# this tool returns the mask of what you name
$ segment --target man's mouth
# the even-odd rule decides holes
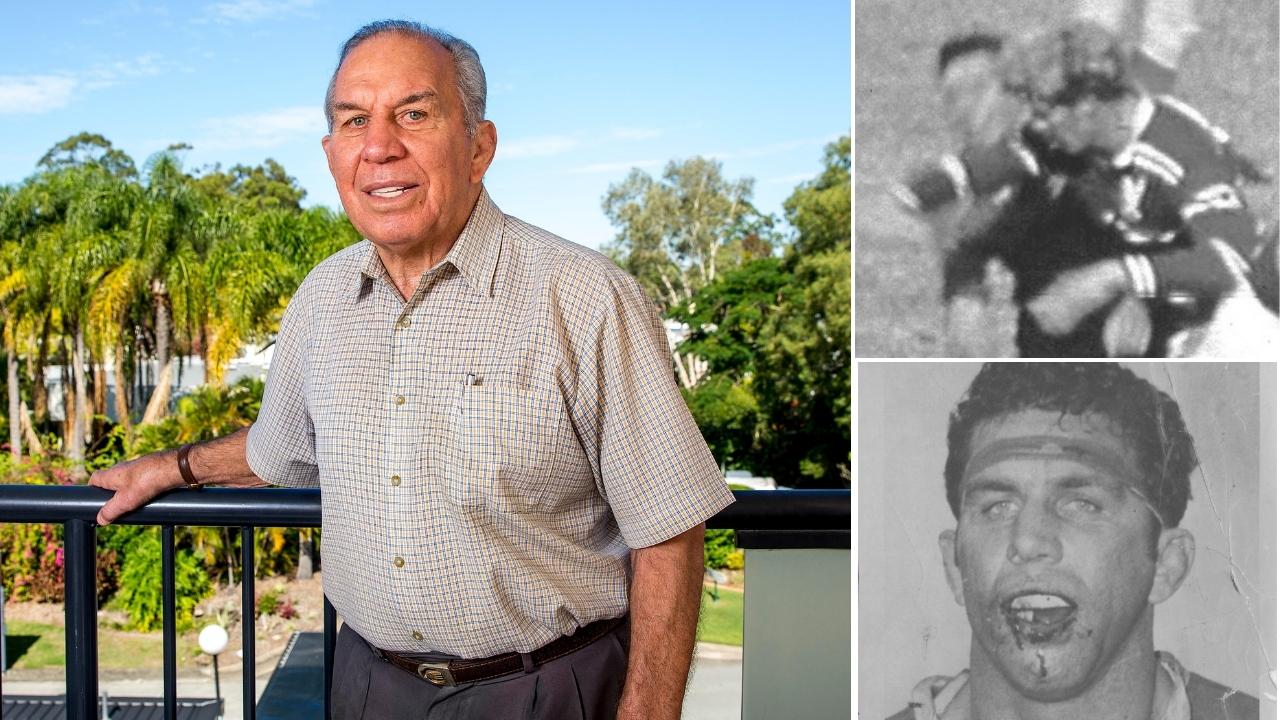
[[[374,197],[387,199],[399,197],[416,185],[391,185],[380,187],[366,191],[368,194]]]
[[[1074,621],[1077,608],[1074,602],[1063,596],[1051,593],[1031,591],[1021,593],[1006,600],[1001,606],[1006,620],[1020,645],[1024,641],[1035,644],[1051,642],[1064,635]]]

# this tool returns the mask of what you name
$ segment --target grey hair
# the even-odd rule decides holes
[[[487,84],[484,70],[477,52],[472,45],[448,33],[417,22],[405,20],[382,20],[369,23],[358,30],[342,45],[339,55],[339,60],[329,82],[325,100],[325,112],[328,128],[332,132],[334,119],[333,114],[334,95],[337,75],[350,52],[366,40],[385,33],[397,33],[438,43],[452,54],[457,80],[457,87],[464,109],[464,124],[468,135],[473,136],[478,123],[485,118],[487,94]]]

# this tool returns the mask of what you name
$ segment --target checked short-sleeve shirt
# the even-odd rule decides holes
[[[465,228],[446,258],[423,275],[407,303],[395,290],[373,246],[365,240],[332,256],[313,270],[294,295],[281,325],[261,412],[249,435],[247,457],[254,472],[272,484],[322,488],[326,593],[346,622],[375,646],[398,652],[438,651],[473,658],[534,649],[591,622],[626,612],[629,549],[657,544],[695,526],[732,502],[731,495],[674,382],[666,336],[654,308],[636,282],[606,258],[502,213],[483,191]]]

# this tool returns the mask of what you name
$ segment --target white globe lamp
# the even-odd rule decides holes
[[[218,664],[218,655],[226,649],[229,639],[228,633],[221,625],[211,624],[202,629],[198,637],[198,642],[202,651],[212,656],[215,680],[215,697],[221,706],[219,669]]]

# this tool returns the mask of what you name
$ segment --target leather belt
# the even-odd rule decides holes
[[[390,651],[373,648],[375,654],[384,660],[436,686],[450,686],[471,683],[495,678],[525,670],[525,662],[521,653],[513,652],[478,660],[426,661],[415,660]],[[620,625],[628,618],[625,614],[621,617],[596,621],[580,628],[572,635],[563,636],[528,654],[534,666],[541,665],[574,652],[602,638]]]

